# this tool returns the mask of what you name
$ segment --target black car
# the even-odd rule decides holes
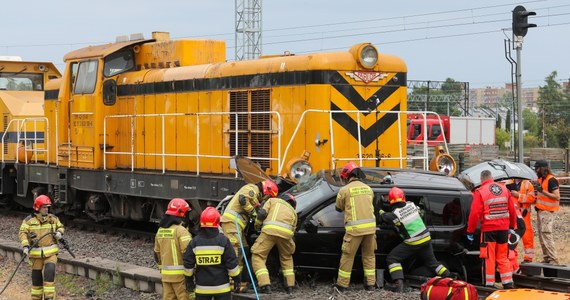
[[[380,210],[391,211],[386,196],[393,186],[397,186],[405,191],[407,201],[412,201],[420,208],[425,223],[431,233],[435,253],[439,260],[451,270],[466,278],[471,271],[466,266],[471,259],[465,255],[466,240],[464,235],[471,198],[471,192],[456,178],[446,176],[440,173],[408,170],[362,168],[367,177],[363,181],[373,189],[375,196],[375,213]],[[340,259],[344,230],[344,214],[335,210],[336,195],[343,184],[333,171],[321,171],[311,176],[308,180],[293,187],[287,191],[297,197],[298,229],[295,235],[296,249],[294,259],[296,268],[300,270],[329,270],[336,273]],[[402,240],[394,228],[378,224],[377,239],[376,264],[378,269],[386,269],[386,255]],[[406,274],[426,274],[420,262],[412,258],[403,264]],[[362,270],[360,254],[356,254],[354,270]],[[478,272],[477,266],[473,271]]]
[[[387,194],[394,185],[400,188],[406,193],[406,201],[412,201],[420,208],[424,222],[430,231],[435,254],[439,261],[463,279],[475,282],[481,278],[481,262],[478,256],[479,246],[477,240],[472,244],[467,241],[465,234],[472,198],[471,190],[479,186],[479,177],[482,170],[490,169],[496,181],[511,178],[537,179],[535,173],[525,165],[501,160],[495,160],[479,164],[461,173],[458,178],[447,176],[442,173],[426,171],[395,169],[363,168],[366,177],[363,181],[373,189],[375,195],[374,204],[376,215],[379,210],[390,211]],[[294,194],[297,200],[298,226],[295,234],[296,250],[294,256],[295,268],[300,271],[324,271],[337,272],[341,254],[341,247],[345,231],[343,213],[335,211],[335,202],[337,193],[344,184],[338,177],[338,170],[317,172],[302,182],[292,186],[284,192]],[[387,270],[386,256],[397,245],[403,241],[393,227],[378,224],[376,233],[377,237],[376,268]],[[404,274],[429,276],[431,272],[422,266],[422,262],[412,258],[403,263]],[[247,181],[254,182],[269,178],[249,162],[242,162],[241,173],[250,175]],[[358,252],[353,268],[353,277],[362,276],[361,258]],[[251,246],[257,234],[250,229],[249,237]],[[281,183],[280,189],[285,186],[289,183]],[[225,207],[222,201],[220,208]]]

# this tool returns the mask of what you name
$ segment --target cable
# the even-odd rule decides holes
[[[235,220],[236,232],[237,230],[238,237],[244,260],[247,269],[249,274],[250,280],[251,280],[255,295],[256,295],[256,299],[259,300],[259,295],[257,291],[255,283],[247,258],[245,250],[243,246],[242,240],[238,224],[238,219],[236,216]]]

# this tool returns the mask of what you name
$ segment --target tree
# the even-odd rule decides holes
[[[502,119],[500,114],[497,115],[496,124],[496,128],[501,129],[502,125],[501,127],[502,123]]]
[[[510,132],[512,124],[511,115],[511,111],[510,108],[507,112],[505,124],[505,130],[508,132]]]
[[[539,131],[538,117],[537,114],[526,108],[523,111],[523,122],[524,130],[527,130],[529,134],[533,135],[537,137],[538,137]]]
[[[509,142],[510,142],[510,134],[506,131],[502,129],[498,128],[496,128],[496,143],[499,147],[500,150],[505,150],[506,148],[506,143]]]
[[[565,130],[570,121],[570,98],[565,96],[565,95],[561,90],[561,85],[556,81],[557,73],[558,72],[554,71],[545,78],[546,85],[539,87],[539,95],[537,103],[539,108],[541,121],[538,126],[540,131],[547,138],[546,142],[548,147],[567,147],[570,136],[570,130]]]

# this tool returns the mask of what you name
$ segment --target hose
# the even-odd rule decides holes
[[[256,295],[256,299],[259,300],[259,295],[256,288],[255,282],[253,278],[251,270],[247,259],[245,249],[244,249],[241,236],[238,223],[238,219],[236,216],[235,221],[236,230],[238,235],[238,238],[246,267],[248,271],[250,279],[251,280],[255,295]]]
[[[21,264],[27,257],[26,255],[22,255],[22,257],[18,263],[15,269],[12,273],[7,282],[0,292],[0,296],[3,293],[11,282],[13,278],[18,270]],[[48,235],[53,234],[52,232],[48,232],[42,236],[29,247],[32,248],[33,248],[38,245],[39,241],[41,240]]]

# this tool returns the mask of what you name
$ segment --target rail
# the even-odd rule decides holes
[[[247,132],[247,128],[240,129],[238,119],[239,115],[250,115],[261,114],[276,115],[278,126],[281,126],[281,117],[279,113],[275,111],[267,112],[214,112],[192,113],[176,113],[154,114],[139,114],[113,115],[105,116],[104,120],[103,137],[103,168],[107,170],[107,155],[130,155],[131,159],[131,173],[135,168],[135,156],[157,156],[162,158],[162,174],[166,173],[166,157],[191,157],[196,158],[196,174],[200,175],[200,159],[207,158],[213,158],[230,159],[234,156],[239,154],[239,141],[238,136],[240,133]],[[234,121],[234,128],[230,134],[235,134],[235,153],[228,155],[202,154],[200,148],[200,137],[201,133],[200,118],[206,116],[227,116]],[[165,118],[196,118],[196,153],[166,153],[165,126]],[[161,153],[135,152],[135,118],[153,118],[160,118],[161,122]],[[131,152],[119,151],[107,151],[107,123],[109,119],[119,119],[122,118],[131,118],[130,141]],[[274,161],[281,162],[281,129],[277,130],[266,130],[270,133],[277,135],[277,157],[249,157],[250,159]],[[281,174],[281,166],[277,171]]]
[[[1,159],[3,164],[5,161],[5,155],[7,151],[3,150],[10,144],[14,144],[14,149],[15,159],[17,162],[18,147],[23,146],[24,153],[32,153],[32,157],[34,158],[34,163],[38,163],[38,157],[40,153],[45,153],[45,163],[49,165],[49,125],[47,117],[28,117],[30,118],[16,119],[11,119],[1,137],[2,149],[2,154]],[[16,131],[16,143],[10,143],[11,136],[14,132],[9,129],[15,127]],[[38,129],[38,123],[44,123],[44,129]],[[28,164],[28,156],[24,154],[24,162]],[[44,136],[40,137],[38,132],[42,132]],[[43,144],[43,149],[37,146]],[[28,130],[30,126],[34,130]]]

